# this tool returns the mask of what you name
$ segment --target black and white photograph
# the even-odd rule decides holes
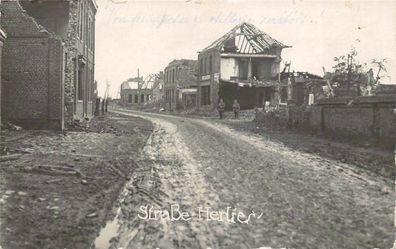
[[[0,122],[0,249],[338,249],[396,249],[395,147],[396,137],[396,2],[391,0],[61,0],[0,0]]]

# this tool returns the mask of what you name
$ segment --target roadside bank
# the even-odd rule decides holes
[[[104,117],[96,118],[72,131],[58,133],[46,131],[2,131],[1,135],[0,200],[0,243],[2,247],[9,249],[52,248],[87,249],[95,238],[101,227],[112,214],[111,210],[130,174],[136,167],[135,159],[138,158],[153,128],[150,122],[139,118],[122,116],[114,114],[108,114]]]

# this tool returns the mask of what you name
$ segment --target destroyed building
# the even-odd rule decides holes
[[[163,71],[160,71],[160,73],[156,74],[152,88],[152,101],[157,102],[163,101],[164,97],[164,75]]]
[[[195,106],[197,80],[196,76],[197,72],[197,61],[195,60],[179,59],[181,60],[174,60],[168,64],[168,65],[164,70],[164,80],[165,102],[165,108],[169,110],[174,110],[184,108],[188,105]]]
[[[1,106],[1,80],[2,70],[1,72],[2,64],[2,49],[6,38],[6,34],[4,32],[1,28],[1,15],[0,17],[0,126],[2,123]]]
[[[93,115],[93,100],[96,92],[94,77],[95,38],[95,17],[97,6],[94,0],[75,0],[59,1],[53,0],[31,1],[18,1],[4,0],[0,6],[2,14],[2,26],[8,36],[3,53],[3,61],[2,110],[4,117],[12,122],[29,127],[63,129],[65,121],[69,122],[76,118],[81,118]]]
[[[226,108],[230,109],[234,100],[237,99],[243,109],[247,109],[263,106],[266,101],[274,105],[287,101],[287,85],[281,87],[281,82],[279,78],[281,57],[282,49],[289,47],[274,39],[251,24],[245,22],[238,25],[226,34],[199,52],[198,59],[199,68],[198,81],[198,96],[199,108],[204,109],[212,109],[216,107],[220,98],[223,98],[226,104]]]
[[[287,104],[297,106],[314,104],[315,100],[330,96],[329,90],[330,92],[331,86],[329,89],[329,83],[320,76],[311,73],[305,72],[295,72],[285,71],[286,67],[280,75],[281,84],[282,86],[287,85],[287,91],[286,97],[282,96],[280,98],[287,98]],[[285,90],[280,93],[284,94]],[[282,90],[285,88],[281,88]]]
[[[151,98],[152,94],[151,86],[146,86],[148,85],[144,83],[143,77],[136,78],[131,78],[121,84],[121,90],[120,88],[121,98],[121,104],[125,106],[141,105],[149,102]]]

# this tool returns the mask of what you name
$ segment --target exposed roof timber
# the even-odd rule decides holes
[[[245,36],[254,38],[259,36],[262,34],[253,34],[241,32],[242,33],[236,33],[233,35],[238,36]]]
[[[273,59],[277,58],[277,55],[259,54],[251,54],[245,53],[247,54],[239,53],[221,53],[221,57],[227,57],[244,58],[269,58]]]
[[[233,38],[234,40],[238,36],[242,36],[247,39],[248,43],[252,46],[254,52],[259,53],[264,51],[273,47],[287,48],[289,47],[274,39],[251,24],[245,22],[238,25],[204,49],[202,51],[208,50],[213,48],[216,49],[221,49],[228,40]]]
[[[253,49],[254,52],[257,53],[261,51],[262,49],[253,42],[252,42],[254,38],[250,38],[246,37],[247,40],[250,44]]]
[[[244,44],[246,39],[245,39],[244,35],[241,39],[242,40],[241,43],[238,44],[238,48],[243,48],[245,44]]]
[[[255,29],[255,27],[251,27],[249,28],[254,28],[254,30],[253,32],[252,30],[245,27],[244,30],[249,33],[254,34],[259,34],[261,35],[254,37],[256,38],[255,40],[260,44],[265,47],[269,47],[271,46],[270,42],[265,39],[258,39],[262,37],[264,33],[257,29]],[[273,39],[272,38],[268,36],[267,38],[270,38],[268,39],[275,40]]]
[[[249,42],[246,38],[245,36],[244,39],[245,40],[247,41],[245,45],[242,50],[242,51],[239,52],[244,53],[246,52],[246,48],[249,46]]]
[[[240,44],[241,36],[238,36],[238,42],[236,42],[236,44]]]
[[[264,48],[270,48],[272,46],[269,40],[273,40],[277,42],[277,41],[265,34],[268,38],[267,39],[263,39],[263,37],[264,33],[257,29],[256,33],[259,32],[261,32],[259,36],[255,36],[254,38],[254,42],[258,42],[256,43],[261,47],[261,51],[264,51]],[[255,32],[248,29],[246,29],[247,32]],[[253,27],[250,28],[255,28],[252,24]]]
[[[202,51],[207,50],[211,48],[215,48],[217,47],[228,40],[229,39],[234,36],[234,33],[239,29],[242,24],[241,24],[239,25],[238,25],[232,29],[227,33],[218,39],[216,40]]]

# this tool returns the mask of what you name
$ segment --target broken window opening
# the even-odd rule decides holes
[[[273,97],[273,90],[270,88],[265,88],[265,102],[271,102],[271,101]]]
[[[80,68],[78,71],[78,85],[77,94],[78,100],[83,100],[83,69]]]
[[[261,80],[261,78],[259,74],[259,62],[257,61],[252,61],[252,70],[251,75],[252,73],[252,78],[259,80]]]
[[[248,78],[248,67],[249,61],[245,59],[241,60],[239,60],[239,67],[238,65],[239,73],[239,79],[243,80],[247,80]]]
[[[202,105],[210,105],[210,86],[202,86],[201,89],[201,99]]]

